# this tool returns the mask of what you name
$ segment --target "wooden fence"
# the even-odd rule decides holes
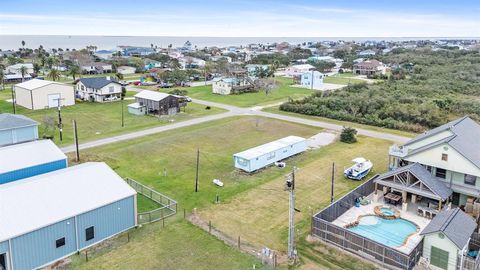
[[[126,178],[125,181],[140,194],[160,204],[159,208],[149,211],[136,214],[138,219],[137,219],[139,224],[144,224],[153,222],[161,220],[176,214],[177,210],[177,202],[174,200],[134,180],[130,178]]]
[[[414,268],[421,256],[423,247],[423,239],[408,255],[395,249],[382,244],[331,223],[333,221],[343,214],[352,207],[354,207],[355,199],[364,196],[370,195],[374,190],[374,185],[373,181],[378,175],[372,178],[330,205],[312,217],[312,235],[317,237],[330,244],[368,259],[372,260],[386,268],[395,269],[405,269],[410,270]]]

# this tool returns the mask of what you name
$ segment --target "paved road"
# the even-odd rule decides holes
[[[120,135],[98,140],[80,144],[79,149],[85,149],[95,147],[146,136],[166,131],[198,124],[210,121],[222,119],[228,117],[246,115],[254,115],[286,121],[322,128],[330,130],[339,131],[343,130],[343,126],[335,124],[307,119],[299,117],[278,114],[261,111],[263,107],[259,106],[251,108],[244,108],[208,101],[193,99],[193,102],[207,106],[216,107],[228,110],[228,112],[202,117],[153,128]],[[407,142],[410,138],[383,132],[374,131],[362,129],[357,129],[359,135],[362,135],[402,143]],[[74,145],[70,145],[61,149],[63,152],[67,153],[76,151]]]

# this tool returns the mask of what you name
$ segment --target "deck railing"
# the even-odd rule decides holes
[[[138,219],[137,219],[139,224],[144,224],[153,222],[161,220],[176,214],[177,210],[177,202],[169,197],[158,192],[130,178],[125,178],[126,182],[139,193],[144,196],[159,204],[160,206],[159,208],[149,211],[136,214]]]

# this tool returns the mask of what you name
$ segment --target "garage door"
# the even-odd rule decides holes
[[[48,107],[50,108],[57,107],[58,105],[59,100],[60,98],[60,94],[51,94],[49,95],[48,96]]]
[[[447,270],[448,268],[448,262],[449,252],[446,251],[432,246],[431,249],[431,257],[430,255],[431,264],[440,268],[443,269]]]

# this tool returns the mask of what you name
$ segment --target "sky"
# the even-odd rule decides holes
[[[187,1],[143,0],[100,0],[63,1],[53,0],[13,0],[0,3],[0,35],[100,35],[123,36],[201,36],[224,37],[480,37],[480,0],[415,0],[403,0],[399,1],[381,0],[279,0],[275,1],[267,0],[213,0],[205,1],[191,0]]]

